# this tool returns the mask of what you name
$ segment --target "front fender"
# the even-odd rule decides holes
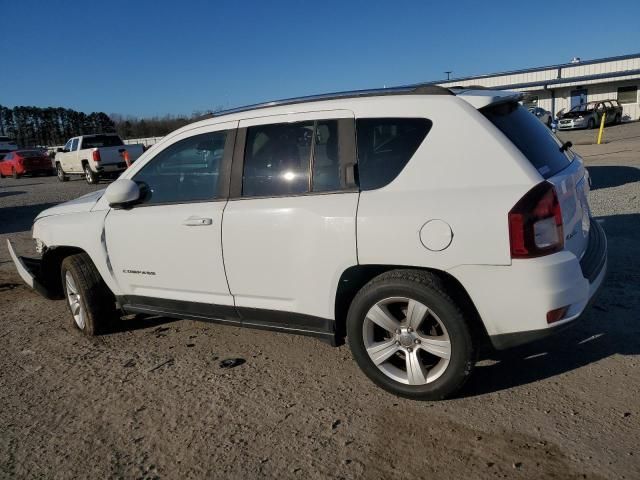
[[[109,210],[87,212],[49,216],[38,219],[34,224],[33,231],[33,237],[42,241],[48,249],[54,249],[60,247],[71,247],[80,249],[89,255],[101,276],[114,295],[122,295],[122,292],[112,273],[106,249],[106,242],[104,228],[104,220]]]

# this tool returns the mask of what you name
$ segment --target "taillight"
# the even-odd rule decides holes
[[[564,243],[561,208],[553,185],[548,182],[542,182],[527,193],[512,209],[508,214],[511,254],[512,258],[532,258],[554,253],[563,249]]]
[[[93,158],[93,160],[96,162],[100,162],[101,160],[101,158],[99,150],[95,150],[92,152]]]

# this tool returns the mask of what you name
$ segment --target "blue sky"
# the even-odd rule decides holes
[[[317,0],[277,1],[129,1],[111,0],[107,2],[0,0],[3,34],[0,43],[0,105],[62,106],[86,112],[100,111],[141,116],[180,114],[222,106],[228,108],[266,100],[333,91],[398,85],[444,78],[446,69],[453,71],[453,77],[566,62],[576,55],[586,59],[640,52],[640,1],[578,2],[512,2],[442,2]]]

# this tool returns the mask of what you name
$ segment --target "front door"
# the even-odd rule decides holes
[[[583,105],[587,103],[587,89],[576,89],[571,91],[571,108],[578,106]]]
[[[129,305],[147,305],[161,311],[207,317],[215,316],[223,319],[225,315],[216,315],[214,306],[233,306],[233,300],[228,288],[223,264],[221,239],[222,217],[228,190],[228,173],[237,122],[226,122],[218,125],[189,130],[161,146],[158,153],[134,173],[131,179],[142,186],[145,201],[129,209],[112,209],[107,216],[105,224],[106,245],[114,275]]]
[[[240,163],[232,175],[231,196],[224,213],[223,238],[225,264],[231,292],[234,296],[244,324],[286,329],[325,332],[332,330],[335,305],[334,300],[340,276],[350,266],[357,265],[355,220],[359,195],[353,179],[352,171],[355,158],[353,113],[348,111],[326,111],[240,121],[238,137]]]

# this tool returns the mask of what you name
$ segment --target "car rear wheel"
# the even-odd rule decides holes
[[[72,319],[71,325],[87,335],[91,336],[106,332],[117,318],[117,314],[114,297],[104,282],[90,258],[86,253],[68,256],[62,263],[61,271],[63,288]]]
[[[434,400],[449,397],[459,390],[472,372],[476,359],[476,350],[468,320],[463,312],[447,293],[439,278],[427,272],[408,270],[394,270],[378,276],[366,285],[356,296],[350,307],[347,319],[347,334],[350,347],[356,361],[365,374],[380,387],[397,395],[415,399]]]
[[[69,180],[68,176],[66,176],[65,172],[64,172],[60,163],[56,163],[56,171],[57,177],[60,182],[65,182]]]
[[[91,170],[91,169],[88,163],[83,164],[84,175],[85,173],[85,178],[88,184],[97,184],[99,180],[99,176]]]

